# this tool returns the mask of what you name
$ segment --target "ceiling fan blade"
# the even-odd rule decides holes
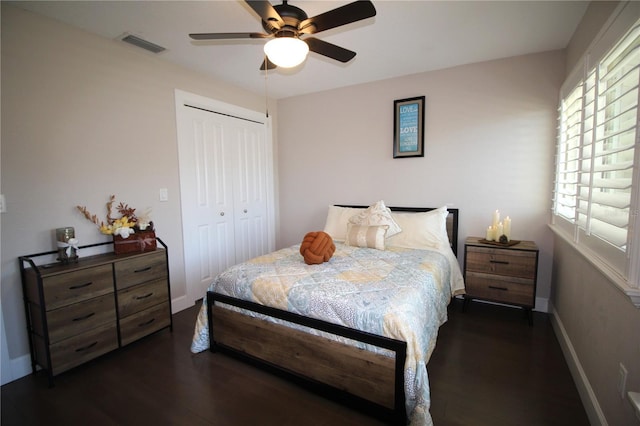
[[[262,20],[267,23],[276,30],[278,30],[284,26],[285,24],[282,18],[269,1],[263,0],[245,0],[248,5],[257,13]]]
[[[372,17],[376,15],[376,10],[372,2],[368,0],[356,1],[302,21],[299,25],[299,32],[309,34],[317,33],[323,31]]]
[[[213,40],[236,39],[249,39],[266,38],[271,37],[271,35],[260,33],[193,33],[188,36],[195,40]]]
[[[325,41],[312,37],[308,37],[303,40],[308,44],[310,50],[317,53],[344,63],[348,62],[356,56],[356,52],[349,50]]]
[[[270,61],[269,60],[269,59],[265,57],[265,59],[262,64],[260,68],[261,71],[264,71],[265,69],[270,70],[277,68],[277,65],[276,65]]]

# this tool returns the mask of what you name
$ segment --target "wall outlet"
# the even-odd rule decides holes
[[[0,213],[5,213],[7,212],[6,207],[6,202],[4,194],[0,194]]]
[[[626,384],[628,372],[624,365],[621,362],[619,365],[619,370],[618,391],[620,396],[623,400],[626,396]]]

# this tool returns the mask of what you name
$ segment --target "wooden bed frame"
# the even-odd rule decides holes
[[[207,300],[210,352],[221,351],[268,369],[332,399],[339,401],[395,424],[406,424],[404,384],[404,366],[406,355],[406,342],[373,334],[274,308],[212,292],[207,292]],[[394,352],[392,357],[377,354],[343,343],[237,312],[220,304],[229,305],[368,344]],[[458,209],[448,209],[447,228],[453,251],[457,256]],[[390,207],[391,211],[422,212],[433,210],[433,208],[412,208]],[[343,207],[365,208],[368,206],[337,205]]]

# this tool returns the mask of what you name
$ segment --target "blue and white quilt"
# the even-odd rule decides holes
[[[359,248],[336,243],[336,250],[330,261],[317,265],[306,265],[299,252],[299,245],[279,250],[232,267],[219,275],[208,290],[233,297],[254,302],[371,333],[407,342],[407,354],[404,371],[407,416],[413,425],[432,425],[429,413],[430,393],[426,365],[435,346],[439,327],[447,320],[447,306],[462,279],[454,254],[435,251],[389,247],[385,251],[367,248]],[[191,352],[200,352],[209,348],[206,302],[206,298],[197,320],[191,348]]]

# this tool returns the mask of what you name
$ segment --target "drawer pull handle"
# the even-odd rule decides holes
[[[134,274],[135,273],[145,272],[151,269],[151,267],[149,266],[142,269],[136,270],[134,270]]]
[[[148,321],[139,324],[138,327],[143,327],[148,325],[154,322],[155,320],[155,318],[153,318]]]
[[[94,313],[93,312],[81,317],[75,318],[72,319],[73,322],[81,321],[89,318],[96,314]]]
[[[507,265],[510,263],[507,261],[502,261],[494,260],[490,260],[490,263],[499,264],[503,264]]]
[[[150,293],[149,293],[143,296],[136,296],[136,300],[140,300],[145,299],[153,295],[153,292],[152,292]]]
[[[508,291],[508,288],[504,287],[493,286],[489,285],[488,287],[491,289],[504,291]]]
[[[99,342],[97,341],[95,341],[89,345],[86,346],[81,348],[76,349],[75,352],[82,352],[92,348],[93,347]]]
[[[87,283],[76,285],[69,287],[70,290],[73,290],[83,288],[93,284],[93,282],[87,282]]]

